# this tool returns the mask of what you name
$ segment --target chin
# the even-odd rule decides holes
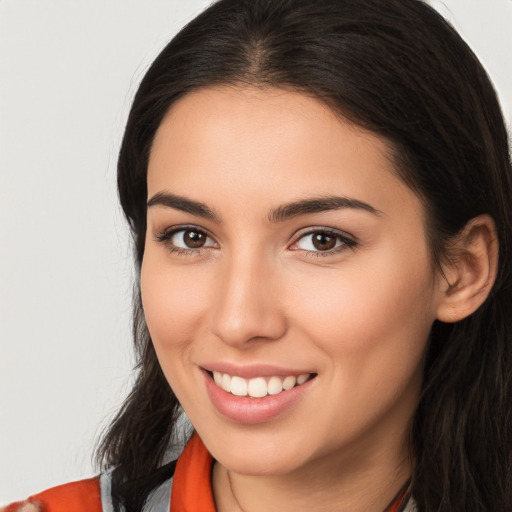
[[[218,461],[226,468],[234,473],[249,476],[259,477],[284,475],[292,473],[302,466],[298,460],[291,460],[283,454],[275,454],[271,457],[259,455],[253,458],[245,457],[241,457],[235,454],[231,457],[228,453],[223,459]]]
[[[304,465],[308,457],[303,447],[308,446],[308,441],[294,442],[289,439],[282,439],[278,432],[271,435],[268,431],[259,432],[254,435],[240,434],[227,434],[222,439],[217,435],[200,435],[213,457],[225,467],[235,473],[253,476],[259,476],[282,475],[291,473]]]

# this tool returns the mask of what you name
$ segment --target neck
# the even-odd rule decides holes
[[[318,512],[332,512],[334,503],[337,511],[364,512],[383,512],[403,486],[410,476],[412,469],[407,457],[406,450],[400,450],[400,456],[390,459],[388,450],[383,450],[384,453],[370,453],[363,465],[360,451],[356,461],[351,461],[344,457],[342,461],[322,459],[318,461],[314,461],[292,473],[284,475],[260,476],[243,475],[231,472],[218,463],[215,464],[213,474],[213,488],[218,512],[268,512],[278,510],[282,512],[303,512],[314,510]]]

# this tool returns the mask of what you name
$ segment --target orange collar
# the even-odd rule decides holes
[[[211,485],[211,472],[213,459],[197,434],[194,434],[185,447],[183,452],[178,459],[174,476],[171,494],[171,508],[170,512],[216,512]]]

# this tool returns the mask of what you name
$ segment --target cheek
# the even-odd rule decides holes
[[[164,256],[147,251],[144,258],[141,270],[141,295],[146,322],[158,360],[167,381],[181,403],[189,403],[194,400],[190,385],[190,362],[194,339],[201,338],[200,331],[204,325],[204,314],[208,303],[204,278],[191,266],[187,269],[182,267],[178,271],[170,265]]]
[[[395,258],[388,259],[381,253],[380,263],[347,269],[325,278],[307,281],[307,273],[300,289],[294,295],[295,319],[303,337],[314,344],[322,362],[320,369],[331,389],[337,389],[338,393],[325,393],[321,409],[329,418],[327,425],[343,425],[346,432],[354,434],[364,428],[379,424],[393,411],[402,410],[400,424],[406,424],[409,419],[408,414],[415,406],[422,382],[424,353],[434,316],[432,312],[433,287],[428,261],[414,268]],[[322,435],[336,444],[336,429],[328,428]]]
[[[204,280],[191,265],[189,271],[181,269],[177,271],[165,261],[165,258],[147,251],[144,258],[141,270],[141,292],[143,307],[147,325],[159,357],[166,352],[173,352],[186,350],[192,339],[194,334],[201,326],[201,318],[207,302],[204,296]],[[165,362],[161,360],[164,366]]]
[[[430,265],[426,253],[408,254],[406,258],[392,251],[379,251],[378,257],[372,262],[362,256],[358,263],[324,274],[320,281],[317,274],[309,281],[306,273],[302,286],[294,292],[296,318],[302,319],[299,323],[310,338],[334,360],[343,364],[351,374],[357,374],[362,365],[373,363],[396,365],[398,360],[409,357],[417,360],[422,355],[431,326],[435,318],[435,300]]]

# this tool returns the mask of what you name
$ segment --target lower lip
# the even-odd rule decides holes
[[[215,384],[209,373],[203,370],[207,391],[211,401],[218,411],[223,415],[234,422],[248,424],[254,424],[266,422],[276,418],[283,414],[302,398],[311,386],[315,378],[311,379],[305,383],[288,390],[275,395],[268,395],[262,398],[243,397],[237,396],[225,391]]]

